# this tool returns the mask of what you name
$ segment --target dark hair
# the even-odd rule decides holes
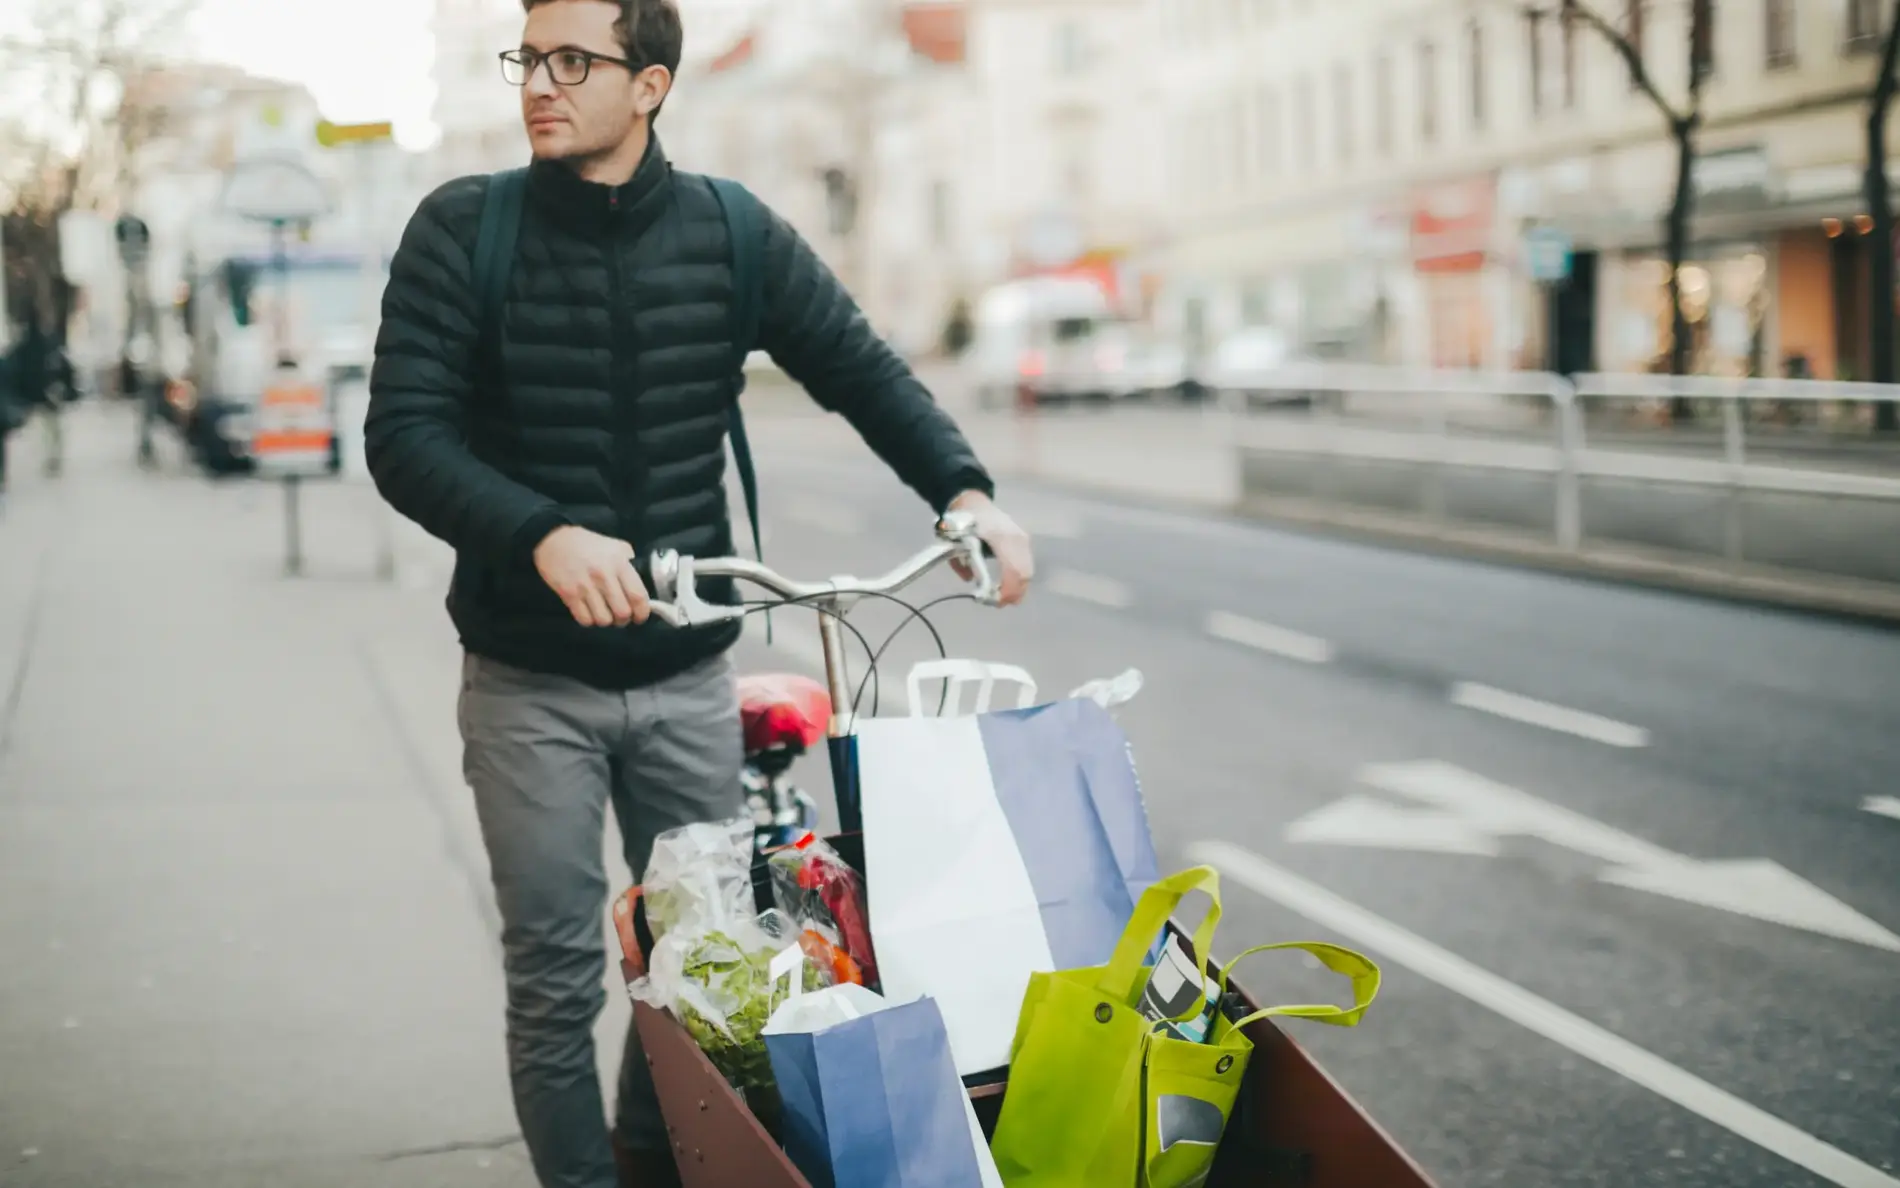
[[[621,13],[612,27],[625,57],[639,69],[655,65],[664,67],[670,75],[677,76],[682,53],[683,31],[676,0],[598,0],[615,5]],[[558,0],[522,0],[524,13]],[[664,101],[651,115],[657,115]]]

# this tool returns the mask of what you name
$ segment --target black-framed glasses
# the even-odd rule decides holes
[[[588,79],[593,62],[604,62],[623,67],[631,72],[639,71],[637,64],[627,59],[574,48],[562,48],[546,53],[524,48],[505,51],[499,54],[503,76],[510,85],[525,86],[542,63],[547,64],[551,80],[557,85],[566,86],[580,85]]]

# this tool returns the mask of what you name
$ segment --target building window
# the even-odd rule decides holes
[[[1336,150],[1341,165],[1349,164],[1355,151],[1354,134],[1355,116],[1351,72],[1347,65],[1341,64],[1335,68],[1334,79],[1333,115],[1336,138]]]
[[[1317,163],[1316,108],[1313,91],[1313,79],[1309,76],[1302,76],[1296,83],[1293,118],[1299,167],[1311,170]]]
[[[1083,26],[1078,21],[1064,21],[1056,30],[1055,51],[1056,69],[1059,74],[1072,75],[1082,72],[1087,66],[1087,48]]]
[[[1646,17],[1645,8],[1645,0],[1625,0],[1624,32],[1634,56],[1639,63],[1646,63],[1645,50]],[[1631,69],[1629,83],[1632,90],[1639,89],[1636,80],[1635,72]]]
[[[1544,104],[1543,52],[1544,48],[1543,14],[1533,9],[1526,17],[1527,39],[1527,72],[1529,111],[1533,118],[1542,116]]]
[[[1390,155],[1394,148],[1394,123],[1393,119],[1394,99],[1391,57],[1382,54],[1376,61],[1373,81],[1375,90],[1374,105],[1374,134],[1376,151],[1383,155]]]
[[[1693,69],[1701,76],[1706,77],[1714,72],[1716,64],[1715,55],[1716,13],[1714,0],[1691,0],[1690,7]]]
[[[1577,108],[1579,99],[1578,76],[1578,33],[1576,19],[1567,9],[1559,19],[1562,95],[1563,105],[1567,111]]]
[[[1418,88],[1419,134],[1422,142],[1429,145],[1436,141],[1438,129],[1437,108],[1436,47],[1431,41],[1423,41],[1418,48]]]
[[[1244,93],[1236,93],[1227,107],[1233,114],[1227,118],[1227,139],[1220,144],[1220,152],[1233,164],[1230,168],[1236,183],[1252,181],[1254,156],[1248,149],[1254,138],[1254,112]]]
[[[1481,131],[1485,128],[1487,114],[1486,103],[1484,41],[1483,26],[1474,19],[1469,25],[1467,31],[1470,111],[1473,131]]]
[[[1882,30],[1882,0],[1846,0],[1846,23],[1844,45],[1846,50],[1851,53],[1873,52],[1877,49]]]
[[[1795,10],[1796,0],[1764,0],[1765,21],[1765,66],[1771,70],[1787,69],[1795,66],[1797,59]]]
[[[1087,145],[1080,135],[1070,135],[1063,146],[1063,189],[1067,198],[1078,205],[1086,204],[1090,199],[1093,181]]]
[[[951,186],[947,180],[937,179],[930,185],[928,215],[931,240],[936,247],[948,246],[951,235]]]
[[[1270,86],[1260,90],[1255,149],[1261,173],[1265,175],[1272,175],[1280,170],[1282,162],[1281,113],[1277,94]]]

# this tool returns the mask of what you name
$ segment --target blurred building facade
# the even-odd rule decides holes
[[[966,9],[959,3],[896,4],[873,0],[779,0],[750,10],[712,54],[684,68],[658,129],[673,159],[681,168],[738,179],[800,231],[859,298],[872,322],[904,350],[921,352],[935,342],[958,298],[971,298],[985,279],[973,262],[974,209],[968,200],[976,106],[966,64]]]
[[[1250,324],[1277,324],[1318,353],[1453,366],[1544,366],[1620,370],[1658,367],[1668,351],[1662,226],[1675,180],[1675,146],[1654,103],[1636,88],[1610,41],[1580,22],[1527,18],[1522,6],[1424,0],[1341,0],[1325,5],[1249,0],[1151,0],[1152,36],[1167,64],[1172,281],[1163,315],[1192,337]],[[1712,4],[1712,36],[1695,51],[1708,65],[1698,157],[1692,259],[1684,274],[1698,371],[1805,369],[1822,376],[1856,374],[1866,357],[1861,204],[1865,112],[1886,5],[1763,0],[1746,5]],[[1604,17],[1633,38],[1663,95],[1679,105],[1687,94],[1691,5],[1592,0]],[[1552,228],[1575,247],[1569,279],[1546,289],[1530,278],[1525,236],[1533,227]]]
[[[520,112],[519,92],[503,80],[499,54],[519,44],[524,16],[520,0],[435,0],[434,21],[435,44],[434,79],[437,89],[432,116],[441,138],[431,155],[431,172],[438,181],[519,166],[527,159],[528,149]]]

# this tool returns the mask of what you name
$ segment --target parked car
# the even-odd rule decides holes
[[[1131,333],[1119,396],[1149,399],[1200,399],[1205,391],[1182,343],[1152,330]]]
[[[1111,319],[1107,295],[1096,283],[1076,278],[1037,277],[1008,282],[989,291],[979,301],[974,320],[974,335],[966,363],[980,403],[988,407],[1013,403],[1024,394],[1037,399],[1086,384],[1083,360],[1077,357],[1081,342],[1092,335],[1096,326]],[[1050,379],[1059,372],[1067,379]]]
[[[1260,404],[1310,404],[1312,394],[1271,386],[1266,382],[1271,374],[1292,366],[1313,362],[1309,355],[1298,350],[1287,335],[1272,327],[1246,327],[1222,339],[1213,352],[1204,376],[1207,389],[1224,402],[1244,407]]]

